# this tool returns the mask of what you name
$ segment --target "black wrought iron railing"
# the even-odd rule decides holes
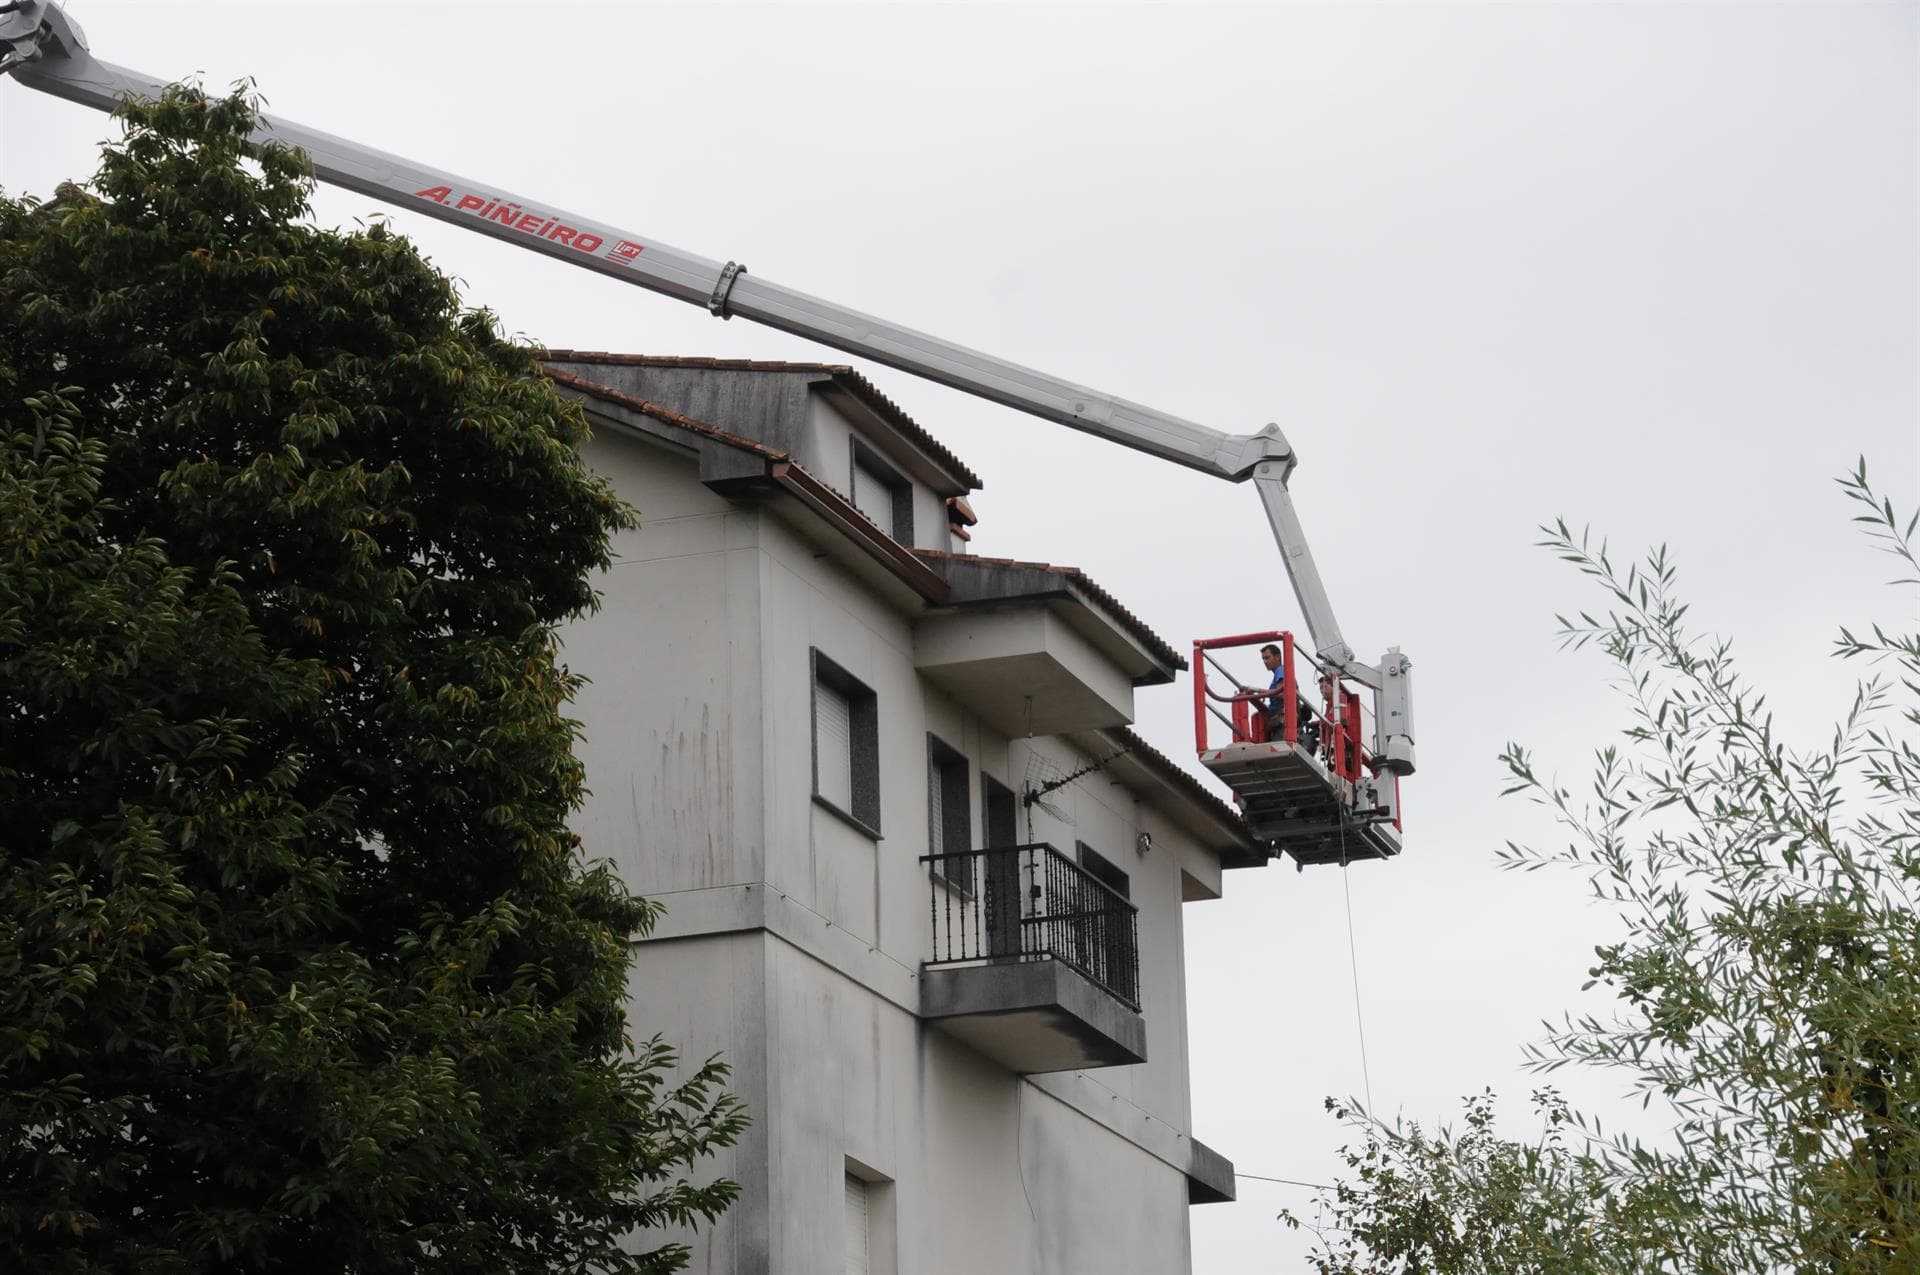
[[[1049,844],[1034,844],[923,856],[930,866],[933,951],[928,966],[1011,960],[1053,959],[1067,963],[1131,1008],[1139,1009],[1139,969],[1136,906]]]

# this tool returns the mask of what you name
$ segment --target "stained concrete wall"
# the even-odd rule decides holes
[[[964,1275],[985,1271],[1038,1275],[1099,1270],[1177,1272],[1187,1268],[1187,1179],[1175,1165],[1143,1151],[1128,1130],[1091,1118],[1078,1103],[1004,1070],[920,1022],[910,1011],[802,946],[808,937],[766,929],[663,940],[646,945],[632,981],[636,1029],[662,1033],[679,1046],[685,1071],[715,1051],[733,1063],[732,1090],[751,1106],[756,1121],[739,1145],[700,1169],[700,1180],[729,1175],[742,1184],[742,1197],[712,1230],[669,1233],[695,1247],[693,1270],[734,1274],[841,1270],[845,1242],[840,1205],[842,1175],[854,1166],[885,1181],[893,1213],[890,1236],[872,1235],[874,1271]]]
[[[591,681],[570,709],[583,725],[582,757],[592,793],[574,823],[590,856],[612,858],[631,887],[651,895],[761,878],[763,870],[761,747],[740,728],[755,721],[762,690],[758,514],[737,508],[698,483],[696,460],[603,428],[588,449],[589,462],[639,508],[645,526],[615,538],[613,566],[598,579],[602,610],[562,631],[564,660]]]
[[[750,1110],[754,1120],[732,1148],[724,1148],[698,1166],[694,1178],[702,1183],[730,1177],[742,1187],[741,1198],[717,1228],[675,1228],[641,1237],[647,1248],[671,1241],[687,1242],[701,1255],[693,1270],[719,1272],[781,1271],[768,1260],[769,1140],[776,1123],[768,1118],[766,1029],[767,943],[761,931],[734,931],[649,943],[629,974],[631,1031],[640,1041],[658,1034],[675,1048],[681,1064],[671,1079],[684,1080],[710,1057],[721,1054],[732,1069],[726,1088]]]
[[[756,1121],[746,1140],[717,1167],[742,1182],[743,1197],[712,1232],[694,1236],[696,1271],[833,1271],[842,1254],[840,1190],[849,1163],[882,1177],[893,1229],[891,1257],[900,1271],[1186,1270],[1188,1087],[1180,905],[1183,871],[1210,856],[1099,771],[1050,795],[1065,819],[1027,807],[1019,834],[1071,852],[1081,840],[1126,872],[1139,911],[1142,1008],[1148,1031],[1147,1063],[1021,1079],[917,1018],[919,968],[930,947],[926,733],[932,731],[969,758],[977,843],[981,773],[1019,790],[1030,776],[1074,771],[1091,759],[1061,739],[1008,739],[914,672],[912,617],[900,615],[777,519],[726,502],[699,485],[693,459],[603,427],[588,456],[642,512],[644,528],[620,538],[602,611],[565,631],[565,660],[594,680],[577,704],[591,796],[577,823],[590,853],[613,856],[629,883],[669,908],[654,940],[643,946],[632,983],[636,1032],[664,1032],[689,1060],[723,1052]],[[873,690],[879,705],[880,837],[871,836],[813,802],[810,649],[817,648]],[[1137,850],[1140,830],[1151,831],[1154,849]]]
[[[1186,1177],[1030,1082],[1004,1071],[825,965],[777,941],[768,951],[768,1042],[780,1064],[768,1073],[769,1110],[783,1114],[769,1130],[771,1270],[838,1271],[843,1252],[838,1200],[844,1164],[849,1157],[894,1180],[897,1270],[916,1272],[1180,1271],[1186,1266]]]
[[[949,531],[948,514],[944,498],[925,485],[916,482],[913,495],[914,523],[914,543],[916,547],[933,549],[945,552],[967,552],[968,543],[954,539]]]

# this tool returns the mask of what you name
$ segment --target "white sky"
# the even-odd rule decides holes
[[[1366,659],[1399,644],[1415,659],[1420,774],[1406,785],[1408,853],[1349,874],[1371,1087],[1377,1108],[1429,1119],[1486,1083],[1521,1099],[1520,1045],[1569,1002],[1604,926],[1574,878],[1497,872],[1494,847],[1541,831],[1528,807],[1498,798],[1500,745],[1519,738],[1571,782],[1620,718],[1599,686],[1599,658],[1556,653],[1551,613],[1599,601],[1531,542],[1538,521],[1592,522],[1625,551],[1670,542],[1701,626],[1734,634],[1791,733],[1814,732],[1837,715],[1850,683],[1823,658],[1837,622],[1902,617],[1830,480],[1865,452],[1884,488],[1911,508],[1920,489],[1917,339],[1915,4],[915,5],[148,3],[72,0],[97,55],[159,76],[254,77],[275,113],[623,226],[780,282],[1237,433],[1279,420],[1303,458],[1293,488],[1347,636]],[[1170,640],[1299,623],[1254,494],[869,365],[871,379],[985,476],[978,551],[1081,565]],[[1195,1131],[1247,1173],[1326,1182],[1341,1135],[1320,1100],[1363,1088],[1340,870],[1233,873],[1225,901],[1188,909]],[[516,331],[556,347],[843,361],[841,356],[398,212],[392,219]],[[106,118],[0,82],[0,188],[47,196],[58,179],[89,173]],[[1299,1189],[1243,1180],[1240,1203],[1193,1210],[1194,1268],[1203,1275],[1297,1269],[1306,1242],[1272,1220]],[[1142,695],[1142,729],[1169,755],[1192,755],[1185,685]],[[384,210],[365,198],[322,191],[317,217],[331,225]],[[1606,1102],[1624,1082],[1561,1079],[1582,1097]]]

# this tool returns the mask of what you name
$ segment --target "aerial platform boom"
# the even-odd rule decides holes
[[[1243,435],[1232,434],[1084,387],[761,279],[738,264],[690,254],[647,236],[289,121],[263,116],[254,142],[304,150],[317,178],[709,310],[717,316],[749,319],[1229,481],[1254,480],[1320,661],[1376,691],[1374,764],[1396,776],[1414,771],[1409,662],[1395,649],[1376,665],[1358,661],[1342,636],[1286,485],[1298,458],[1277,424]],[[125,97],[160,97],[166,82],[93,58],[77,25],[49,0],[14,0],[0,9],[0,68],[25,86],[108,111]]]

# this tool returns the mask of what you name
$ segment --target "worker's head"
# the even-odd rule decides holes
[[[1263,663],[1268,670],[1272,670],[1278,667],[1282,659],[1281,649],[1277,645],[1269,644],[1261,648],[1260,653]]]
[[[1322,697],[1329,700],[1333,698],[1337,684],[1335,676],[1331,671],[1322,671],[1319,680],[1319,687]]]

